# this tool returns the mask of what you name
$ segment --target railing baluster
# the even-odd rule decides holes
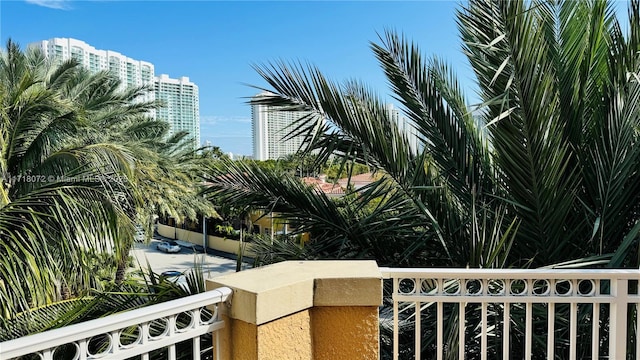
[[[481,295],[486,296],[490,293],[488,289],[489,285],[489,282],[487,278],[479,280],[482,287]],[[485,311],[484,309],[485,316],[483,321],[487,321],[487,332],[489,327],[488,313],[488,309],[489,303],[487,302],[483,304],[485,304]],[[495,317],[492,317],[492,321],[494,336],[491,338],[495,339],[495,334],[497,334],[496,322]],[[488,348],[487,338],[488,334],[485,334],[485,346]],[[495,314],[496,304],[492,302],[492,307]],[[484,354],[488,351],[483,351]]]
[[[167,323],[168,329],[168,335],[171,336],[175,334],[176,334],[177,328],[177,318],[178,314],[175,314],[168,317],[168,325]]]
[[[488,333],[487,314],[488,310],[486,301],[481,302],[481,360],[487,360],[487,331]]]
[[[577,359],[577,340],[578,342],[577,333],[577,327],[578,305],[575,301],[570,304],[570,316],[569,314],[570,322],[569,349],[569,359]]]
[[[592,305],[593,312],[592,317],[593,318],[592,325],[592,348],[591,355],[592,359],[599,359],[599,341],[600,337],[599,333],[600,313],[600,304],[594,302]]]
[[[551,302],[548,305],[548,309],[547,330],[548,334],[547,339],[547,359],[555,359],[555,303]],[[550,281],[549,285],[550,287],[552,283]]]
[[[86,360],[87,358],[87,346],[88,340],[86,339],[82,339],[78,341],[78,348],[79,354],[78,359],[81,360]]]
[[[591,355],[592,359],[599,359],[599,342],[600,336],[599,332],[600,314],[600,304],[594,301],[592,304],[592,336],[592,346]],[[601,296],[600,285],[600,280],[596,279],[594,282],[595,289],[594,290],[594,296]]]
[[[399,322],[398,318],[399,314],[398,307],[398,301],[394,297],[393,302],[393,359],[398,360],[399,354]],[[393,280],[393,296],[395,297],[399,292],[399,280],[396,276]]]
[[[421,356],[421,304],[418,300],[415,303],[415,360],[420,360]]]
[[[141,337],[141,344],[145,344],[149,341],[150,333],[150,322],[146,322],[140,325]]]
[[[444,323],[443,316],[443,302],[437,302],[437,315],[436,319],[437,335],[437,360],[442,360],[443,358],[444,347],[443,340],[443,321]]]
[[[193,360],[199,360],[201,356],[200,351],[201,353],[200,344],[200,337],[196,337],[191,341],[193,342],[192,347],[193,345],[193,353],[192,351]]]
[[[141,324],[141,344],[147,344],[149,340],[150,332],[149,330],[150,324],[149,322],[144,322],[146,323]],[[149,354],[150,353],[146,352],[142,354],[141,355],[141,360],[149,360]]]
[[[502,341],[503,347],[503,359],[509,359],[510,347],[510,302],[504,302],[503,317],[503,337]],[[505,286],[505,292],[506,290],[507,281],[505,278],[504,282]]]
[[[525,337],[525,359],[531,360],[532,356],[532,338],[533,334],[532,327],[533,309],[533,305],[531,302],[527,302],[525,308],[525,333],[524,331]]]
[[[111,354],[116,354],[119,352],[120,348],[120,333],[117,329],[116,331],[112,331],[110,334],[111,344],[112,345],[111,350]]]
[[[459,318],[460,320],[458,329],[459,333],[458,350],[458,360],[464,360],[465,356],[465,341],[466,319],[466,303],[462,301],[459,304]]]

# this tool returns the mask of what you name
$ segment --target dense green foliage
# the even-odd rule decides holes
[[[188,271],[182,275],[185,280],[182,284],[178,283],[178,278],[170,278],[154,273],[148,265],[145,271],[140,270],[131,274],[126,281],[118,284],[112,283],[102,290],[94,290],[84,296],[57,302],[19,313],[8,325],[0,328],[0,342],[36,333],[63,327],[126,311],[132,310],[199,293],[205,292],[205,280],[200,263],[195,263],[193,270]]]
[[[106,72],[91,74],[73,61],[58,63],[47,60],[39,50],[31,49],[24,52],[10,40],[5,51],[0,52],[0,171],[2,175],[0,190],[0,320],[10,319],[18,312],[87,293],[91,288],[100,288],[103,275],[95,271],[95,259],[102,258],[108,263],[115,261],[119,270],[117,280],[124,280],[124,270],[134,235],[134,224],[149,219],[152,213],[167,214],[178,218],[195,217],[197,212],[216,215],[212,205],[199,195],[200,171],[209,158],[206,152],[199,156],[187,146],[186,134],[180,132],[168,138],[168,123],[149,119],[147,113],[159,105],[139,100],[149,88],[124,88],[118,79]]]
[[[0,342],[32,334],[55,329],[126,311],[133,310],[175,299],[200,293],[205,291],[205,281],[201,265],[196,262],[193,269],[181,274],[184,281],[180,282],[178,278],[169,278],[152,272],[148,265],[146,270],[133,273],[127,280],[118,284],[112,283],[102,291],[93,291],[85,296],[57,302],[17,314],[12,320],[0,328]],[[88,345],[92,354],[96,354],[106,350],[111,345],[106,336],[95,336]],[[190,340],[176,344],[177,359],[193,359],[193,344]],[[138,339],[140,329],[131,326],[119,334],[122,343],[132,343]],[[212,359],[213,355],[210,350],[214,339],[205,336],[200,339],[201,359]],[[67,345],[56,348],[56,358],[71,359],[76,355],[76,347]],[[167,325],[160,322],[153,322],[149,330],[153,336],[158,336],[165,331]],[[157,349],[149,353],[151,360],[166,360],[166,349]],[[177,316],[175,325],[182,329],[188,326],[191,320],[189,317]],[[203,320],[214,315],[208,308],[201,309]]]
[[[363,163],[383,175],[381,179],[350,195],[350,201],[335,201],[300,184],[294,178],[249,164],[227,163],[209,193],[211,198],[231,204],[273,209],[300,232],[309,232],[312,238],[304,251],[281,251],[285,254],[315,258],[374,258],[383,266],[538,267],[576,260],[581,266],[603,264],[613,267],[637,266],[640,192],[640,149],[638,145],[640,118],[640,22],[638,1],[631,2],[628,33],[624,35],[610,2],[490,1],[470,1],[457,14],[463,50],[473,68],[482,104],[470,106],[452,70],[440,58],[425,59],[417,46],[391,30],[370,46],[388,79],[393,95],[420,136],[420,151],[412,151],[407,136],[388,116],[383,102],[366,86],[353,80],[338,84],[327,79],[318,69],[309,65],[280,63],[256,67],[274,95],[260,98],[257,103],[313,112],[299,121],[297,130],[309,133],[306,150],[325,160],[333,155]]]
[[[351,258],[374,258],[379,265],[423,267],[596,267],[600,266],[637,268],[640,263],[638,237],[640,222],[640,1],[630,1],[628,24],[619,24],[612,3],[605,1],[525,1],[471,0],[460,8],[457,17],[463,49],[475,74],[480,104],[470,105],[453,71],[440,58],[425,58],[416,44],[389,30],[371,47],[388,80],[393,95],[420,136],[419,152],[412,149],[407,134],[387,115],[384,102],[360,81],[332,82],[312,65],[279,63],[256,67],[274,95],[260,98],[256,103],[313,112],[298,122],[296,131],[309,133],[305,151],[324,159],[335,156],[367,165],[382,176],[377,182],[334,200],[288,176],[247,164],[226,163],[223,177],[216,177],[208,195],[213,199],[240,207],[274,209],[300,233],[310,233],[311,241],[303,244],[292,239],[256,239],[262,262],[274,262],[286,259]],[[467,337],[465,347],[466,357],[476,359],[485,350],[490,358],[523,358],[525,309],[517,304],[510,309],[512,328],[510,339],[502,339],[502,326],[489,329],[489,349],[480,348],[479,337]],[[400,311],[400,358],[412,359],[418,350],[427,360],[435,357],[435,326],[422,327],[422,349],[415,349],[413,303]],[[444,338],[446,359],[457,359],[458,325],[458,307],[445,306]],[[556,307],[556,358],[568,358],[569,307],[562,303]],[[547,309],[541,305],[532,314],[534,344],[546,343]],[[381,343],[383,351],[391,349],[391,308],[382,309]],[[582,339],[589,339],[593,319],[589,310],[581,309],[578,331]],[[466,327],[480,327],[479,305],[469,303],[466,308]],[[422,303],[421,324],[437,323],[434,303]],[[578,359],[591,356],[588,340],[577,348]],[[509,340],[511,353],[502,355],[502,347],[492,339]],[[504,305],[490,304],[491,316],[502,317]],[[599,332],[601,344],[612,340],[605,325]],[[638,312],[629,312],[630,323],[635,323]],[[546,358],[542,350],[534,358]]]

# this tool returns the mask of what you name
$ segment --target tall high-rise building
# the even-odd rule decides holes
[[[81,40],[69,38],[55,38],[30,44],[41,49],[45,56],[59,62],[74,59],[87,69],[93,73],[104,70],[109,71],[121,79],[121,88],[146,85],[155,90],[146,93],[139,101],[153,101],[160,98],[164,103],[165,107],[149,113],[151,117],[166,121],[170,124],[170,134],[183,130],[188,131],[193,139],[194,149],[200,146],[199,102],[198,87],[185,76],[175,80],[165,75],[156,76],[153,63],[133,59],[111,50],[99,50]]]
[[[149,62],[132,59],[117,52],[109,50],[99,50],[80,40],[69,38],[54,38],[29,45],[40,48],[46,57],[53,59],[53,61],[60,63],[67,60],[74,59],[85,68],[94,73],[100,71],[106,70],[117,76],[121,81],[121,88],[124,89],[128,87],[147,85],[152,86],[154,82],[154,65]],[[155,92],[149,91],[139,101],[151,101],[155,100]],[[150,116],[156,116],[153,112]]]
[[[198,86],[189,81],[189,77],[182,77],[178,79],[169,78],[168,75],[163,74],[155,78],[155,89],[156,99],[161,101],[166,105],[157,110],[157,118],[167,121],[171,124],[170,134],[182,131],[188,131],[193,138],[194,148],[199,147],[200,141],[200,127]]]
[[[253,146],[253,159],[262,161],[272,159],[276,160],[298,151],[304,140],[304,135],[298,135],[292,138],[287,136],[292,130],[291,126],[295,121],[308,114],[308,112],[296,111],[288,111],[280,110],[275,107],[263,105],[252,105],[252,124]],[[270,93],[264,92],[255,96],[254,98],[268,95]]]

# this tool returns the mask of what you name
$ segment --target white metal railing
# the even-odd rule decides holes
[[[531,270],[473,269],[417,269],[381,268],[383,277],[393,282],[392,298],[393,314],[381,312],[382,327],[393,328],[393,360],[404,357],[420,360],[421,356],[436,359],[479,359],[496,358],[509,359],[554,358],[575,359],[587,358],[630,359],[640,360],[640,339],[638,335],[640,328],[640,296],[638,292],[639,270],[591,270],[539,269]]]
[[[141,355],[141,360],[148,360],[151,351],[166,348],[169,360],[176,360],[176,344],[191,339],[193,359],[200,359],[201,352],[200,339],[202,335],[215,333],[225,325],[219,318],[218,306],[230,297],[232,290],[223,286],[222,288],[106,317],[0,343],[0,359],[11,359],[31,354],[44,360],[50,360],[62,356],[55,351],[64,352],[63,358],[82,359],[123,359]],[[214,336],[213,351],[219,351],[218,336]]]

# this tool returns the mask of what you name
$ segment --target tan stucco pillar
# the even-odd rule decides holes
[[[382,302],[382,278],[375,261],[290,261],[219,277],[208,281],[207,288],[212,289],[222,286],[233,288],[231,304],[224,311],[225,328],[219,332],[221,359],[273,360],[301,359],[379,359],[378,308]]]

